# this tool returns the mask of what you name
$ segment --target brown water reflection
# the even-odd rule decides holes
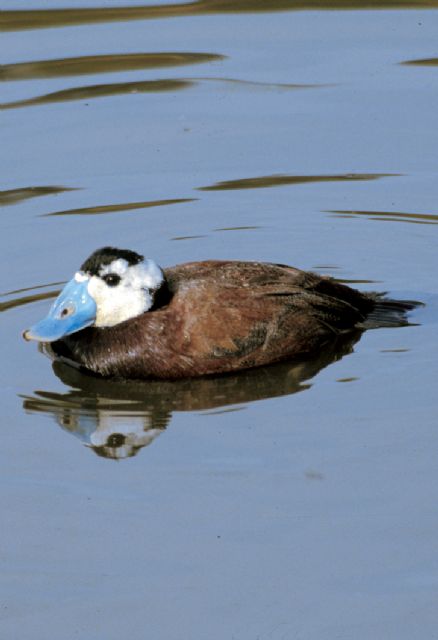
[[[404,222],[416,224],[438,224],[438,214],[427,214],[383,211],[374,211],[352,210],[330,210],[326,212],[333,214],[337,217],[345,218],[366,217],[369,219],[384,221],[389,221]]]
[[[164,80],[145,81],[105,84],[86,86],[62,90],[36,97],[7,103],[0,103],[0,110],[12,109],[17,108],[69,101],[80,100],[86,100],[110,96],[141,93],[174,91],[191,87],[194,83],[188,80],[162,79]]]
[[[429,58],[427,59],[417,59],[405,61],[399,64],[405,65],[422,66],[438,66],[438,58]]]
[[[0,313],[10,309],[26,305],[27,304],[56,297],[60,291],[59,286],[64,285],[66,281],[58,281],[45,284],[13,290],[8,292],[0,293],[0,298],[7,298],[6,302],[0,302]],[[49,291],[40,292],[41,289],[50,289]],[[21,295],[17,296],[17,294],[23,294],[23,293],[27,295]],[[52,288],[54,287],[58,287],[54,290]],[[39,293],[33,293],[37,291]]]
[[[6,301],[0,303],[0,313],[15,308],[43,300],[54,298],[60,293],[60,286],[66,285],[66,281],[58,281],[45,284],[28,287],[23,288],[0,293],[0,298],[6,298]],[[41,292],[42,289],[49,289],[51,290]],[[27,294],[25,295],[17,295],[18,294]],[[56,290],[52,288],[56,286]]]
[[[244,88],[259,89],[288,90],[307,89],[322,88],[332,86],[327,84],[310,84],[288,83],[280,83],[270,82],[254,81],[230,78],[222,77],[197,77],[189,80],[196,82],[211,82],[229,84]]]
[[[257,230],[262,228],[261,226],[251,225],[244,225],[240,226],[226,227],[213,229],[214,232],[235,231],[248,231]]]
[[[174,91],[188,88],[198,85],[202,82],[210,82],[230,84],[243,89],[290,90],[320,88],[328,85],[308,84],[254,82],[229,78],[199,77],[197,78],[165,79],[144,81],[111,83],[112,84],[89,85],[62,90],[22,100],[5,103],[0,103],[0,110],[12,109],[31,106],[78,100],[86,100],[117,95]]]
[[[59,211],[41,215],[40,217],[64,216],[75,215],[99,215],[109,213],[135,210],[182,203],[192,202],[198,199],[194,198],[179,198],[177,199],[173,199],[138,202],[104,205],[81,208]]]
[[[226,56],[209,53],[176,52],[159,52],[155,53],[140,53],[85,56],[9,64],[0,66],[0,81],[10,81],[83,75],[149,69],[187,65],[223,60]]]
[[[4,297],[21,293],[43,289],[54,286],[61,285],[65,284],[65,281],[58,281],[50,283],[47,284],[39,285],[17,289],[2,293],[0,293],[0,297]]]
[[[206,235],[188,235],[186,236],[176,236],[169,239],[172,241],[179,241],[186,240],[199,239],[207,237]]]
[[[332,344],[322,353],[310,359],[299,361],[287,362],[220,377],[209,377],[176,381],[118,382],[91,376],[61,362],[54,361],[53,370],[62,382],[72,388],[67,393],[56,393],[37,389],[33,395],[23,395],[23,409],[29,413],[43,413],[52,416],[59,426],[80,438],[99,455],[114,459],[125,458],[135,455],[142,447],[151,443],[170,424],[173,411],[203,411],[270,398],[293,394],[310,388],[311,384],[307,381],[312,378],[323,368],[353,351],[353,345],[360,339],[361,331],[355,331]]]
[[[334,278],[335,281],[344,284],[350,285],[355,284],[353,285],[362,284],[374,284],[383,282],[381,280],[365,279],[361,279],[355,278],[351,279],[345,278]]]
[[[95,23],[168,18],[211,14],[230,13],[318,10],[412,9],[430,9],[438,7],[438,0],[333,0],[329,2],[325,0],[272,0],[268,2],[264,0],[197,0],[199,1],[176,4],[169,4],[123,7],[104,7],[68,9],[9,10],[0,12],[0,30],[4,31],[69,26]]]
[[[8,310],[28,304],[43,300],[50,299],[55,297],[59,294],[60,290],[58,289],[55,291],[43,292],[35,294],[14,298],[5,302],[0,302],[0,313]]]
[[[350,181],[368,181],[375,180],[386,177],[394,177],[401,174],[382,173],[374,174],[359,174],[352,173],[348,174],[318,175],[273,175],[224,181],[208,186],[196,188],[200,191],[215,191],[228,190],[251,189],[264,188],[288,185],[325,182]]]
[[[0,191],[0,206],[12,205],[27,199],[49,195],[75,190],[76,189],[60,186],[37,186],[35,187],[27,187],[8,190]]]

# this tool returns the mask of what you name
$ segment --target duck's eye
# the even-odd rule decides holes
[[[119,275],[110,273],[104,276],[103,275],[103,279],[108,286],[113,287],[119,284],[119,283],[121,279]]]

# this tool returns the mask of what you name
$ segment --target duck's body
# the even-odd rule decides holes
[[[55,355],[67,359],[96,374],[121,378],[164,378],[169,379],[225,373],[268,364],[316,352],[339,334],[366,327],[367,319],[372,324],[406,324],[405,312],[413,307],[413,303],[386,300],[372,294],[364,294],[331,279],[283,265],[252,262],[208,261],[184,264],[161,271],[160,281],[147,290],[149,309],[110,326],[91,326],[65,335],[60,339],[39,337],[31,328],[27,337],[52,342],[51,347]],[[90,258],[76,277],[76,282],[93,277],[91,268],[87,269]],[[108,278],[108,257],[106,267],[97,266],[94,270],[97,275],[105,273]],[[113,297],[117,292],[117,287],[113,286]]]

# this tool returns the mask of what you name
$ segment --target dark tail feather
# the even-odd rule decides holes
[[[398,327],[411,325],[415,325],[415,322],[410,322],[407,313],[419,307],[424,306],[424,303],[413,300],[401,300],[389,299],[382,297],[385,294],[375,294],[375,306],[360,325],[361,328],[368,329],[391,327]]]

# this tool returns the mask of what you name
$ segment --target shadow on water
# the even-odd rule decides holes
[[[0,12],[0,30],[4,31],[15,30],[45,28],[109,22],[168,18],[227,13],[250,13],[282,11],[325,10],[408,9],[432,9],[438,7],[438,0],[333,0],[329,2],[325,0],[272,0],[268,2],[264,0],[200,0],[193,2],[140,6],[51,9],[21,10],[7,10]]]
[[[309,380],[325,367],[353,351],[353,347],[360,337],[362,332],[356,331],[328,346],[325,351],[312,358],[299,361],[291,361],[225,376],[171,381],[118,382],[91,376],[58,361],[53,362],[54,373],[72,389],[65,393],[36,390],[33,395],[22,395],[24,410],[29,413],[42,413],[52,416],[58,425],[75,435],[100,456],[117,459],[133,456],[143,447],[151,443],[170,424],[173,412],[192,411],[209,411],[226,407],[232,411],[231,405],[238,405],[264,399],[293,394],[310,388]]]
[[[265,188],[289,185],[294,185],[310,183],[348,181],[369,181],[387,177],[395,177],[401,174],[382,173],[380,174],[358,174],[353,173],[349,174],[317,175],[274,175],[225,181],[208,186],[196,188],[200,191],[214,191],[231,190],[250,189]]]
[[[179,52],[159,52],[157,53],[141,53],[101,55],[77,57],[37,61],[2,65],[0,69],[0,81],[12,81],[42,78],[50,78],[107,73],[181,66],[223,60],[225,56],[207,53]]]
[[[0,191],[0,206],[4,206],[16,204],[24,200],[49,195],[75,190],[74,188],[71,188],[59,186],[39,186],[35,187],[29,187]]]
[[[438,224],[438,214],[430,214],[410,213],[387,211],[373,211],[351,210],[329,210],[325,212],[328,213],[333,214],[333,217],[346,218],[344,219],[365,217],[371,220],[390,221],[418,224],[429,224],[431,225]]]

